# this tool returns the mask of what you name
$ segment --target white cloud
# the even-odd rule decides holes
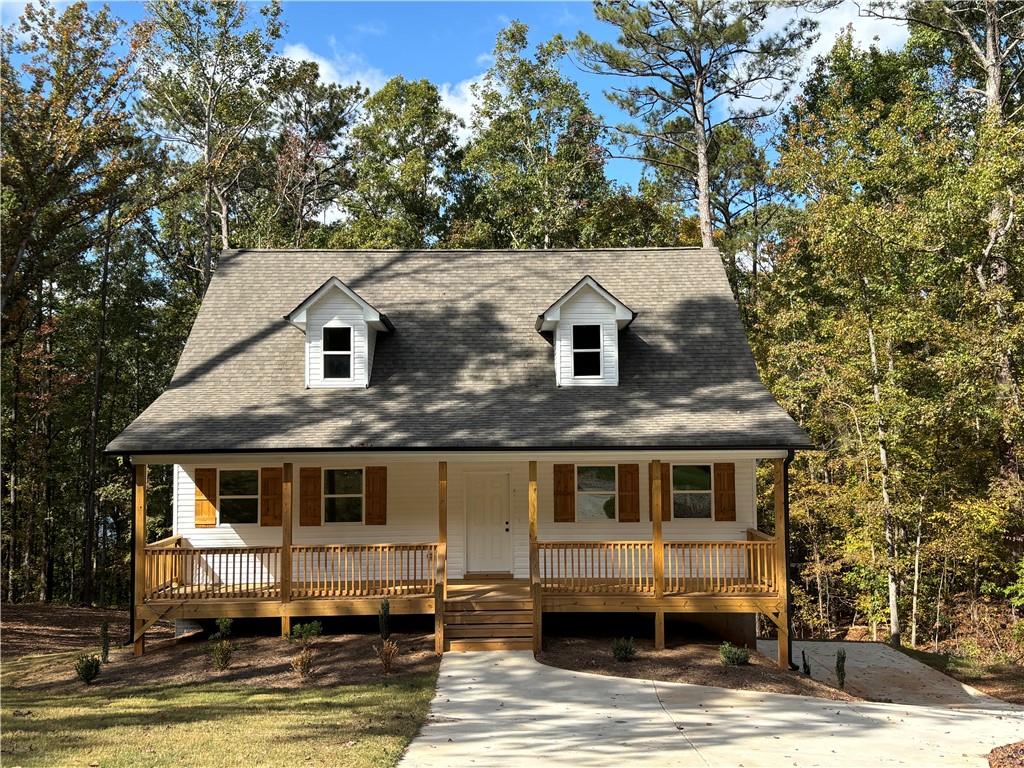
[[[304,44],[286,44],[282,50],[282,55],[286,58],[317,63],[323,81],[345,85],[352,85],[358,83],[372,91],[379,89],[389,78],[383,71],[369,65],[359,54],[348,52],[340,52],[335,49],[330,58],[317,54]]]
[[[457,136],[460,143],[465,144],[470,137],[472,120],[477,104],[477,100],[472,88],[474,84],[479,83],[485,75],[481,74],[454,84],[444,83],[438,86],[442,105],[462,120],[464,126],[458,130]]]

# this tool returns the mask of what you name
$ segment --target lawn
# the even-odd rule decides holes
[[[403,649],[393,675],[383,676],[366,634],[323,637],[318,643],[316,671],[312,680],[303,684],[291,670],[288,661],[295,648],[276,637],[235,638],[236,651],[229,670],[214,672],[207,643],[201,641],[155,648],[141,659],[133,659],[125,649],[112,650],[111,661],[90,686],[75,679],[73,663],[78,651],[3,659],[0,762],[5,766],[95,766],[106,768],[269,766],[393,766],[425,719],[436,682],[437,661],[427,636],[398,638]]]

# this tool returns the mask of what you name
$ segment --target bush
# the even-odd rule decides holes
[[[637,652],[634,640],[631,638],[617,638],[613,640],[612,647],[612,654],[615,659],[620,662],[629,662],[636,658]]]
[[[304,624],[297,624],[292,629],[291,640],[299,643],[302,649],[309,649],[316,638],[322,634],[322,625],[318,620]]]
[[[94,654],[84,654],[78,656],[75,661],[75,671],[78,678],[89,685],[98,675],[100,671],[100,657]]]
[[[391,634],[390,625],[390,607],[388,599],[384,599],[380,604],[378,616],[379,632],[382,641],[386,641],[390,639]]]
[[[841,648],[837,650],[836,656],[835,669],[838,685],[841,690],[845,688],[846,673],[845,666],[847,655],[845,649]]]
[[[739,666],[749,664],[750,652],[747,648],[743,647],[735,646],[728,642],[723,642],[719,649],[719,655],[723,664],[730,666]]]
[[[292,670],[300,676],[303,680],[307,679],[312,675],[314,651],[311,646],[306,645],[302,647],[298,653],[292,657],[291,662]]]
[[[231,634],[233,622],[234,621],[230,618],[223,617],[216,619],[217,632],[211,636],[211,640],[222,640],[228,638]]]
[[[390,674],[394,660],[398,656],[399,648],[397,642],[387,639],[382,641],[381,646],[373,648],[381,662],[384,674]]]
[[[230,641],[224,639],[220,639],[213,642],[211,652],[215,669],[222,670],[229,668],[234,649]]]
[[[110,641],[109,628],[109,623],[105,621],[101,624],[100,631],[100,639],[101,651],[100,656],[101,662],[105,664],[109,662]]]

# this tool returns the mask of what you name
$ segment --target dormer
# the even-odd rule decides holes
[[[593,278],[587,274],[537,318],[536,329],[541,332],[550,332],[553,336],[556,386],[618,386],[619,333],[633,321],[637,314],[620,301]]]
[[[369,383],[377,333],[392,331],[393,327],[387,317],[363,299],[337,277],[331,277],[286,316],[286,320],[305,333],[305,379],[307,388],[350,388],[367,387]]]

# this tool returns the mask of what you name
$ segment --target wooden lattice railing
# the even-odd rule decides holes
[[[541,587],[543,591],[557,593],[616,593],[653,594],[655,587],[653,565],[653,543],[645,541],[613,541],[591,542],[538,542]]]
[[[699,542],[665,542],[665,594],[677,594],[711,593],[718,594],[775,592],[775,541],[703,541]]]
[[[292,577],[291,594],[293,598],[371,597],[426,595],[433,596],[434,591],[437,549],[437,543],[419,544],[321,545],[292,546]]]
[[[147,546],[145,550],[145,599],[180,599],[195,600],[251,598],[264,599],[278,599],[280,595],[279,577],[281,547],[236,547],[192,549],[173,546]]]

